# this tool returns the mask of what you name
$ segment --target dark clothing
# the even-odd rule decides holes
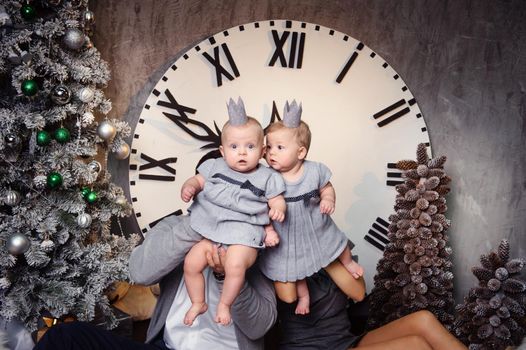
[[[48,330],[37,344],[33,350],[106,350],[168,350],[162,338],[149,344],[141,343],[112,333],[104,329],[97,327],[92,324],[83,322],[59,323]]]
[[[295,349],[308,350],[322,350],[329,349],[333,350],[346,349],[356,346],[363,336],[355,336],[350,332],[351,324],[347,314],[348,299],[346,295],[337,287],[323,269],[309,278],[306,278],[310,295],[310,313],[306,315],[295,315],[296,303],[288,304],[278,300],[278,310],[280,341],[279,350],[291,350]]]

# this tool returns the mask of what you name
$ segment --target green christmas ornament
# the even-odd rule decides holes
[[[48,188],[53,189],[57,188],[58,187],[62,184],[63,180],[62,175],[56,172],[51,172],[47,177],[47,184]]]
[[[54,137],[59,143],[63,144],[69,141],[70,139],[70,133],[68,129],[62,127],[54,131]]]
[[[98,199],[98,195],[97,192],[93,191],[90,191],[86,198],[86,201],[91,204],[95,203]]]
[[[51,136],[47,131],[43,130],[42,130],[37,132],[37,145],[42,146],[46,146],[50,143],[51,139]]]
[[[83,188],[82,186],[81,193],[83,198],[86,199],[87,199],[88,196],[91,191],[89,187],[85,186]]]
[[[20,11],[22,18],[26,20],[26,21],[30,21],[34,20],[37,14],[36,9],[32,6],[30,4],[26,4],[21,7]]]
[[[21,89],[24,95],[27,96],[34,96],[38,91],[38,86],[35,80],[29,79],[25,80],[24,80],[21,85]]]

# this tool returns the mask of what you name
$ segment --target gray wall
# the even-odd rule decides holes
[[[415,95],[427,123],[434,155],[448,155],[446,169],[453,179],[452,192],[448,197],[448,216],[452,221],[450,233],[453,248],[456,278],[455,293],[458,301],[476,281],[469,269],[478,263],[479,255],[497,246],[502,238],[509,238],[512,246],[512,256],[526,256],[526,195],[526,23],[526,2],[519,0],[499,1],[495,0],[417,1],[384,0],[338,1],[317,0],[303,1],[250,0],[222,1],[99,0],[91,2],[97,23],[94,42],[112,68],[113,78],[106,92],[114,103],[113,115],[132,121],[141,109],[152,82],[158,81],[159,70],[181,50],[207,36],[232,26],[259,20],[276,19],[292,19],[320,24],[348,34],[360,40],[387,60],[402,77]],[[111,165],[120,181],[126,176],[125,162]]]

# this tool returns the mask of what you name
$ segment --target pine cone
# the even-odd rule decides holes
[[[405,170],[416,169],[418,165],[415,161],[411,160],[401,160],[396,163],[396,168],[400,170]]]

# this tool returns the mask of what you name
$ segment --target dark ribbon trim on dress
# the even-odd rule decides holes
[[[306,193],[295,197],[285,197],[285,201],[287,202],[291,202],[304,201],[311,199],[309,198],[314,198],[319,197],[319,191],[317,190],[313,190],[311,191]]]
[[[241,182],[219,173],[217,173],[212,176],[212,178],[218,178],[230,183],[236,185],[240,186],[241,189],[246,189],[250,190],[253,194],[259,197],[265,195],[265,191],[260,189],[255,186],[248,180],[244,182]]]

